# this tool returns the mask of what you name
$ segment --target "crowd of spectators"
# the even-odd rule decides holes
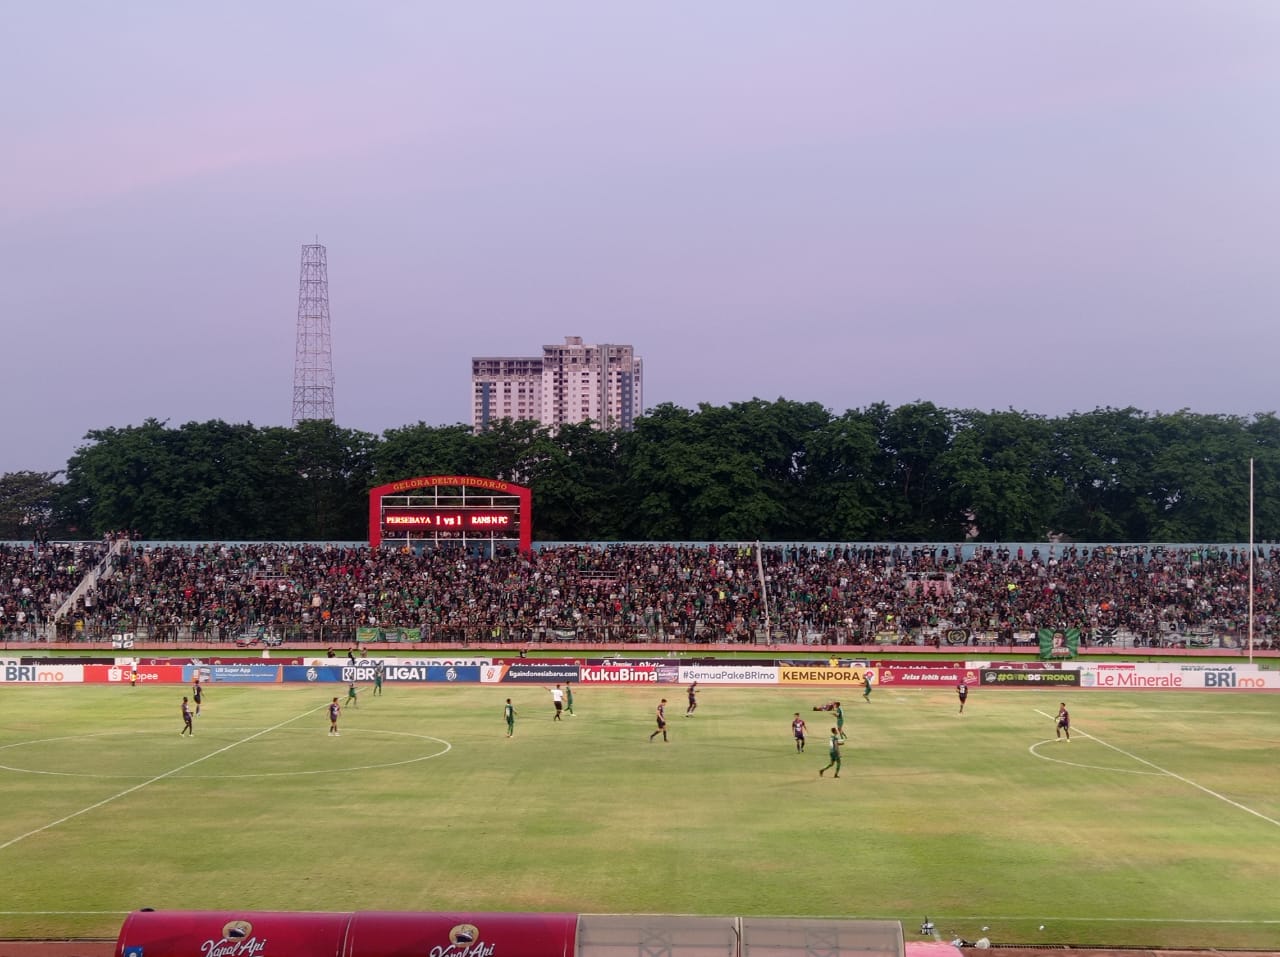
[[[35,637],[90,571],[101,562],[109,547],[106,543],[59,543],[37,542],[29,547],[0,544],[0,636],[8,638]],[[89,597],[88,606],[92,610],[93,598]]]
[[[1106,642],[1121,633],[1140,645],[1184,642],[1199,634],[1227,644],[1243,636],[1249,611],[1249,553],[1237,548],[1048,545],[1031,548],[914,545],[837,547],[635,544],[604,546],[570,545],[484,556],[453,550],[400,551],[294,544],[159,546],[132,543],[107,560],[114,566],[53,625],[61,641],[133,633],[164,640],[234,640],[246,634],[324,643],[351,641],[358,628],[396,629],[427,641],[479,644],[552,640],[746,642],[829,644],[1028,642],[1038,628],[1079,628],[1086,642]],[[0,630],[46,619],[104,553],[105,545],[0,546]],[[1280,549],[1259,549],[1254,566],[1255,646],[1270,647]]]

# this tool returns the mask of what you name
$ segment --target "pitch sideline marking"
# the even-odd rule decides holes
[[[1169,770],[1117,746],[1110,744],[1095,736],[1073,728],[1079,734],[1127,757],[1186,784],[1243,811],[1255,816],[1268,823],[1280,827],[1280,820],[1276,820],[1192,780]],[[1052,720],[1053,716],[1036,708],[1036,712]]]
[[[234,774],[192,775],[182,778],[186,780],[210,780],[330,774],[369,770],[393,767],[430,760],[448,753],[452,747],[450,743],[436,737],[409,732],[374,729],[356,729],[356,733],[392,735],[417,738],[436,742],[443,745],[443,750],[414,758],[380,764],[321,769]],[[0,764],[0,771],[29,774],[107,780],[147,778],[145,774],[102,774],[67,771],[57,771],[36,769]],[[106,731],[83,735],[75,735],[44,739],[38,739],[0,746],[0,751],[22,747],[66,740],[80,740],[87,737],[136,734],[159,735],[170,733],[157,731]],[[245,742],[234,742],[232,747]],[[166,772],[173,775],[177,771]]]
[[[20,835],[0,844],[0,852],[32,836],[36,835],[115,801],[159,781],[163,780],[204,761],[271,732],[323,710],[328,705],[321,705],[298,715],[193,760],[117,793],[54,821]]]

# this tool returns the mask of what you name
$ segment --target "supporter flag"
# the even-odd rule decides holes
[[[1039,658],[1043,660],[1056,659],[1075,659],[1078,655],[1078,650],[1080,633],[1078,628],[1062,629],[1048,629],[1042,628],[1037,631],[1039,646]]]

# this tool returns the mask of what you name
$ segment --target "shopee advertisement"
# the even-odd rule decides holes
[[[127,666],[115,665],[83,665],[83,682],[91,683],[129,684],[132,680],[133,669]],[[140,666],[136,668],[137,676],[136,680],[138,685],[163,683],[180,684],[184,683],[184,668],[180,665]]]

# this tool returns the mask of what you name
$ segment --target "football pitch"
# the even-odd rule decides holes
[[[822,776],[832,715],[813,711],[830,689],[701,687],[698,711],[687,719],[682,687],[575,687],[574,714],[553,722],[550,694],[541,686],[395,686],[343,710],[338,737],[329,736],[326,706],[343,685],[211,685],[192,737],[179,736],[182,686],[6,686],[0,694],[0,867],[5,875],[0,938],[113,937],[133,909],[543,911],[901,919],[910,937],[927,915],[943,939],[986,937],[998,944],[1269,949],[1280,939],[1280,694],[974,690],[962,716],[950,690],[844,692],[848,736],[840,778]],[[1055,741],[1053,716],[1063,698],[1073,714],[1072,741]],[[651,740],[654,705],[667,696],[669,741]],[[797,710],[809,725],[806,752],[796,752],[790,721]],[[508,740],[502,704],[509,695],[519,713]]]

